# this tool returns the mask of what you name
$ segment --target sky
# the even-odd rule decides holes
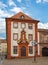
[[[10,17],[19,12],[22,12],[26,14],[32,18],[40,21],[38,24],[38,28],[44,29],[48,29],[48,0],[0,0],[0,39],[6,39],[6,26],[5,19],[6,17]]]

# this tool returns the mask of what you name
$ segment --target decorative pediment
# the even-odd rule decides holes
[[[28,43],[26,37],[26,33],[24,29],[21,31],[21,36],[19,42],[20,43]]]
[[[21,12],[18,13],[11,17],[12,18],[23,19],[33,20],[32,19],[32,18],[25,14]]]

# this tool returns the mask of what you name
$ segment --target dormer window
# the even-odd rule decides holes
[[[21,14],[20,19],[25,19],[24,15],[22,15]]]

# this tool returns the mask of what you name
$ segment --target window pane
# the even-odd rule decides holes
[[[13,39],[16,40],[18,40],[18,34],[16,33],[13,34]]]
[[[32,47],[29,47],[29,54],[32,54],[33,52],[33,51]]]
[[[34,35],[30,34],[29,33],[28,38],[31,42],[33,40],[33,36]]]
[[[18,28],[18,23],[14,22],[13,25],[14,28]]]
[[[21,28],[23,28],[24,29],[26,25],[24,24],[26,23],[21,23]]]
[[[28,26],[29,29],[32,29],[33,27],[32,23],[29,23]]]
[[[25,19],[24,15],[22,15],[21,14],[20,19]]]
[[[14,46],[13,49],[13,53],[16,54],[17,54],[17,46]]]

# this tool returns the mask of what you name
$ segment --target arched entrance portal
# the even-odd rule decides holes
[[[48,48],[47,47],[43,47],[45,48],[42,48],[42,56],[48,56]]]
[[[19,51],[20,49],[19,53],[19,57],[21,58],[22,57],[28,57],[28,43],[26,37],[26,33],[23,29],[21,32],[21,36],[19,41],[21,41],[17,44],[19,45]]]
[[[21,56],[26,56],[26,48],[27,47],[23,46],[21,48]]]

